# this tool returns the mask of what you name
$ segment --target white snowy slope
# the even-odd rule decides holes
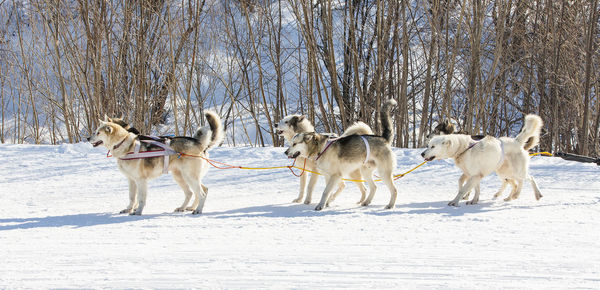
[[[533,157],[531,169],[545,197],[536,202],[531,187],[527,183],[520,198],[511,202],[490,199],[501,184],[494,174],[482,181],[482,200],[478,206],[447,207],[447,202],[455,196],[459,172],[450,161],[430,162],[396,182],[400,192],[395,210],[383,210],[389,198],[388,190],[381,184],[371,207],[359,207],[355,203],[359,198],[359,190],[351,183],[331,207],[319,212],[313,210],[324,186],[320,180],[311,205],[291,203],[298,191],[298,179],[285,170],[211,170],[203,182],[210,188],[203,216],[194,216],[189,213],[172,213],[183,200],[183,194],[168,174],[150,183],[147,207],[141,217],[117,214],[128,203],[126,179],[117,171],[114,159],[105,157],[106,151],[82,143],[61,146],[0,145],[0,288],[317,288],[520,288],[600,288],[600,167],[545,157]],[[210,153],[213,159],[231,164],[258,167],[290,164],[283,154],[284,148],[216,148]],[[419,150],[397,150],[399,174],[421,163]]]

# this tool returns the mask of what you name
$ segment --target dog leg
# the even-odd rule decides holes
[[[373,179],[373,173],[374,169],[372,168],[366,167],[362,167],[361,169],[361,173],[363,177],[367,182],[369,186],[369,194],[367,198],[360,204],[363,206],[368,206],[371,202],[374,196],[377,187]]]
[[[338,175],[334,175],[332,176],[326,176],[326,186],[322,196],[321,200],[315,209],[316,211],[320,211],[324,208],[326,203],[329,198],[329,196],[334,187],[334,186],[338,185],[342,178]]]
[[[366,195],[366,188],[364,184],[364,182],[354,182],[358,187],[361,193],[361,197],[358,203],[356,204],[360,204],[365,201]],[[349,174],[349,177],[354,180],[360,180],[362,179],[362,175],[360,170],[357,170]]]
[[[516,181],[517,185],[516,187],[508,198],[505,199],[505,201],[508,201],[513,200],[518,198],[522,189],[522,188],[524,181],[525,180],[521,179]]]
[[[392,209],[394,206],[396,201],[397,195],[397,189],[393,183],[393,179],[392,172],[383,175],[383,180],[389,190],[391,195],[390,200],[388,204],[385,208],[386,209]]]
[[[460,192],[464,184],[468,177],[467,175],[463,173],[459,178],[459,192]],[[465,200],[469,198],[470,192],[467,192],[463,198]]]
[[[173,171],[172,173],[173,177],[176,182],[181,188],[184,191],[185,197],[184,201],[181,206],[175,209],[175,212],[184,212],[186,209],[186,207],[190,200],[193,194],[188,185],[185,181],[180,171]]]
[[[511,186],[512,187],[511,192],[510,192],[508,197],[503,200],[505,201],[510,201],[512,198],[517,189],[517,185],[515,181],[516,180],[511,179],[507,179],[508,182]]]
[[[363,203],[366,198],[366,193],[367,189],[363,182],[356,182],[357,186],[358,186],[361,193],[361,199],[356,203],[359,204]],[[362,176],[361,177],[362,179]]]
[[[305,173],[300,176],[300,189],[299,194],[297,198],[292,201],[295,203],[300,203],[302,200],[304,196],[304,191],[305,191],[307,175],[308,173],[305,172]]]
[[[477,204],[479,200],[480,190],[480,184],[477,184],[475,187],[475,192],[474,196],[472,200],[467,202],[468,205],[473,205]]]
[[[532,188],[533,188],[536,200],[540,200],[543,196],[540,191],[539,187],[538,187],[536,182],[534,178],[530,175],[528,175],[527,179],[531,182]]]
[[[310,176],[308,187],[306,191],[306,197],[304,201],[304,204],[310,204],[312,199],[312,194],[315,186],[318,179],[318,174],[312,174],[311,172],[311,178]]]
[[[344,181],[340,181],[340,182],[337,189],[335,193],[330,196],[326,204],[326,207],[329,207],[330,203],[333,202],[345,187],[346,186]]]
[[[501,195],[508,185],[508,183],[507,179],[504,179],[502,184],[501,187],[498,192],[494,194],[493,199],[496,199]]]
[[[185,209],[187,210],[185,211],[193,211],[197,208],[198,204],[200,201],[199,195],[197,194],[195,194],[195,198],[193,204]],[[208,192],[208,187],[201,183],[202,184],[200,184],[202,188],[206,194],[207,196]]]
[[[196,172],[184,172],[183,177],[186,182],[190,187],[196,197],[197,200],[195,200],[193,205],[196,206],[192,212],[192,214],[201,214],[206,200],[207,194],[201,185],[200,174]]]
[[[121,210],[120,212],[121,214],[126,213],[132,213],[132,210],[135,208],[136,204],[136,198],[137,188],[134,180],[130,179],[128,179],[129,187],[129,200],[130,200],[129,204],[126,209]]]
[[[454,200],[451,201],[447,204],[450,206],[458,206],[459,201],[461,200],[463,196],[475,186],[478,185],[482,177],[478,176],[471,176],[464,185],[458,193]]]
[[[130,214],[133,215],[141,215],[146,203],[147,189],[147,180],[143,179],[142,180],[138,180],[136,183],[137,188],[138,204],[137,208]]]

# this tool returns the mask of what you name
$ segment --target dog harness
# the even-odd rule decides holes
[[[331,145],[341,138],[342,137],[339,138],[329,139],[325,148],[318,154],[316,159],[314,160],[316,161],[324,154]],[[363,164],[366,164],[369,159],[370,155],[370,146],[367,140],[364,136],[360,135],[361,138],[365,145],[366,149],[366,156],[364,161]]]
[[[152,139],[146,140],[147,139],[136,140],[134,152],[128,154],[124,157],[118,159],[125,160],[130,160],[148,158],[165,156],[164,157],[163,173],[168,174],[168,167],[170,154],[171,156],[179,153],[170,147],[170,139],[166,139],[164,143],[157,141],[157,138],[149,136]],[[144,142],[148,144],[157,146],[163,149],[144,151],[140,152],[141,142]]]
[[[498,169],[501,166],[505,158],[505,155],[504,144],[501,140],[497,140],[500,141],[501,155],[501,157],[497,165]],[[458,155],[461,156],[466,152],[472,148],[480,142],[482,141],[477,141],[479,142],[475,142],[469,145],[467,149],[466,149],[461,153]]]
[[[362,136],[360,136],[364,143],[366,148],[366,156],[364,161],[363,164],[366,164],[369,159],[370,155],[370,146],[367,140],[364,136],[360,135]]]

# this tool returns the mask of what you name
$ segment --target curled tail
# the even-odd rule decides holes
[[[206,146],[205,151],[213,147],[220,145],[224,138],[224,132],[220,118],[216,113],[210,111],[206,111],[205,116],[209,126],[205,126],[198,129],[194,136],[195,139],[199,140],[202,145]]]
[[[383,105],[382,110],[380,115],[382,128],[382,137],[387,140],[385,141],[390,145],[394,136],[394,129],[392,125],[391,117],[390,116],[390,109],[398,103],[396,101],[392,99],[388,99]]]
[[[540,132],[543,125],[542,119],[538,116],[534,114],[529,114],[525,116],[524,126],[521,131],[515,138],[516,141],[522,145],[525,150],[528,150],[536,146],[539,142]]]
[[[373,135],[373,131],[372,130],[366,123],[362,122],[358,121],[360,122],[356,122],[345,130],[343,134],[339,137],[344,137],[352,135]]]

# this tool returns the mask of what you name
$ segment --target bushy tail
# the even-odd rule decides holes
[[[382,110],[380,115],[382,128],[382,137],[387,140],[385,141],[390,145],[392,141],[394,136],[394,129],[392,125],[391,117],[390,116],[390,112],[391,108],[395,106],[397,103],[396,101],[392,99],[388,99],[383,105]]]
[[[372,130],[366,123],[362,122],[358,121],[360,122],[356,122],[345,130],[341,137],[344,137],[352,135],[373,135],[373,131]]]
[[[538,116],[534,114],[529,114],[525,116],[524,126],[521,131],[515,138],[516,141],[521,144],[526,151],[538,145],[540,136],[540,132],[543,125],[542,119]]]
[[[205,112],[205,116],[209,125],[209,126],[200,127],[194,135],[194,138],[199,140],[201,144],[205,145],[207,150],[213,147],[217,146],[221,144],[224,138],[224,132],[220,118],[216,113],[209,111]]]

